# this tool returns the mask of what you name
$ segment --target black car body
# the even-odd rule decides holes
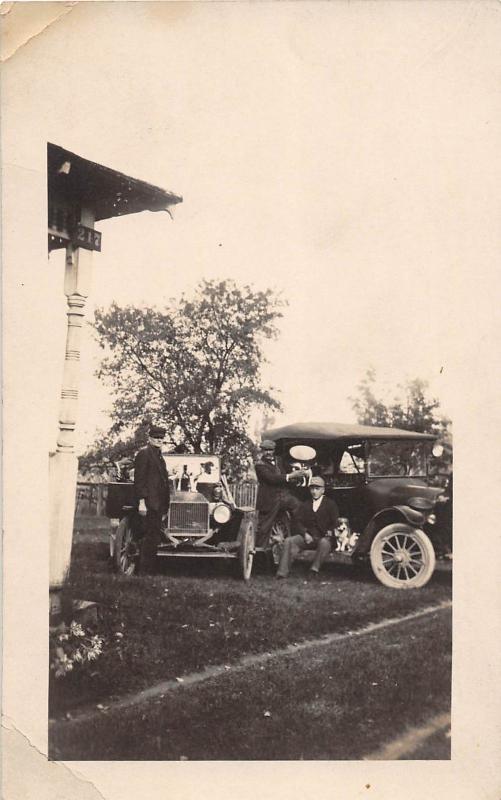
[[[311,468],[311,474],[323,477],[326,484],[326,494],[335,500],[340,512],[341,524],[337,536],[336,548],[354,561],[370,560],[373,571],[383,584],[396,588],[417,588],[426,584],[434,570],[436,554],[443,552],[445,543],[450,542],[452,522],[451,499],[438,487],[430,485],[429,466],[436,439],[434,435],[391,428],[333,423],[299,423],[265,431],[262,438],[276,441],[277,462],[285,473],[298,466]],[[301,499],[308,498],[308,490],[306,486],[295,490]],[[302,453],[310,457],[299,462]]]
[[[254,509],[236,507],[227,483],[221,474],[219,456],[200,454],[181,455],[162,453],[168,470],[170,486],[170,501],[168,513],[164,517],[162,527],[162,538],[157,551],[158,558],[220,558],[237,560],[242,578],[247,581],[250,577],[254,552]],[[134,493],[134,484],[129,473],[128,480],[112,482],[108,486],[106,513],[111,520],[110,539],[110,556],[117,571],[131,575],[136,571],[139,559],[140,543],[144,529],[144,518],[138,513],[138,503]]]

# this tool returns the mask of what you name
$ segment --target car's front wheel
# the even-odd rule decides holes
[[[248,582],[251,576],[255,551],[255,532],[253,519],[250,517],[243,519],[241,525],[238,556],[242,579]]]
[[[137,566],[139,558],[139,547],[137,542],[135,541],[130,521],[128,517],[124,517],[116,530],[113,554],[114,567],[117,572],[127,575],[133,575],[137,570]]]
[[[429,581],[434,570],[436,561],[433,546],[427,535],[422,531],[404,523],[394,523],[383,528],[376,535],[371,545],[370,556],[371,567],[375,575],[382,584],[391,588],[404,589],[421,588]]]

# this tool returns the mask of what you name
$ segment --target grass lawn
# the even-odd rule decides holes
[[[49,700],[51,717],[58,717],[84,704],[105,702],[114,697],[145,688],[159,681],[188,673],[212,664],[232,664],[243,654],[269,651],[288,644],[330,633],[357,629],[370,622],[405,614],[451,598],[451,573],[437,571],[429,584],[422,589],[401,592],[385,588],[369,574],[349,566],[327,565],[320,584],[305,583],[306,565],[298,563],[290,580],[278,582],[270,575],[258,574],[247,584],[231,575],[231,564],[205,560],[169,561],[158,576],[128,577],[111,574],[107,562],[107,547],[101,534],[87,533],[75,538],[68,590],[75,598],[98,601],[100,615],[98,630],[105,639],[104,649],[92,672],[80,675],[76,671],[61,679],[51,681]]]
[[[410,728],[426,723],[435,713],[448,711],[450,704],[451,632],[451,612],[446,610],[360,636],[270,659],[265,665],[236,669],[193,686],[181,686],[154,700],[126,710],[111,710],[81,722],[58,722],[50,728],[50,758],[69,760],[106,760],[237,759],[242,760],[359,759]],[[429,745],[416,758],[449,758],[448,744],[442,735],[436,751]]]

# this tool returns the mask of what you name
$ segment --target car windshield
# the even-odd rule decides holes
[[[377,441],[369,443],[368,476],[377,477],[425,476],[427,472],[427,458],[429,447],[427,442],[405,441]]]
[[[343,453],[339,465],[339,473],[344,474],[364,474],[365,470],[364,449],[363,444],[358,444],[354,445],[349,445]]]
[[[204,454],[176,454],[166,451],[162,451],[168,472],[171,488],[180,491],[195,491],[200,486],[219,483],[221,476],[220,461],[219,456]]]

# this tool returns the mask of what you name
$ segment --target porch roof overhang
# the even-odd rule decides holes
[[[169,211],[170,207],[182,202],[181,196],[81,157],[57,145],[48,143],[47,150],[49,218],[49,235],[52,235],[53,245],[50,249],[65,245],[55,241],[58,237],[53,234],[59,231],[63,240],[70,237],[72,226],[80,221],[79,215],[82,208],[91,209],[95,221],[146,211]]]

